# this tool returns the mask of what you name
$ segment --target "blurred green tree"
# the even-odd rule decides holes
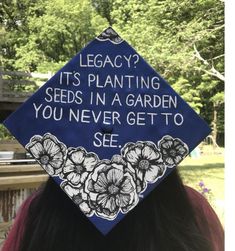
[[[125,39],[129,41],[135,48],[162,76],[166,78],[176,91],[212,126],[214,139],[218,139],[218,133],[223,134],[224,112],[223,110],[224,104],[224,2],[217,0],[183,0],[179,1],[163,0],[159,1],[151,0],[145,0],[141,1],[135,0],[113,0],[112,15],[113,25]]]
[[[4,0],[1,16],[1,21],[2,33],[7,36],[1,44],[2,50],[5,54],[3,62],[4,67],[17,69],[27,71],[41,71],[39,72],[55,71],[62,67],[65,63],[85,46],[97,33],[106,28],[108,24],[107,20],[101,17],[92,6],[89,0],[83,0],[79,1],[73,0],[46,0],[32,1],[26,0],[22,1],[14,1],[13,5],[8,3],[8,0]],[[20,2],[24,8],[19,8]],[[11,49],[8,45],[9,41],[11,44]],[[20,15],[17,13],[20,9]]]

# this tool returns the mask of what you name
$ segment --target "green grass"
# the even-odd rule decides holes
[[[188,157],[182,162],[178,168],[182,178],[183,178],[184,184],[192,187],[198,191],[200,191],[199,181],[203,181],[205,185],[211,191],[206,196],[209,202],[216,212],[221,221],[222,224],[224,224],[224,159],[223,155],[210,155],[208,156],[202,156],[198,158],[192,158]]]

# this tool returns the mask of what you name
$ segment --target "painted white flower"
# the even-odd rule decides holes
[[[111,42],[115,44],[118,44],[122,42],[124,40],[110,27],[108,28],[101,33],[97,38],[98,40],[103,41],[109,40]]]
[[[129,173],[124,171],[122,164],[109,161],[110,160],[102,160],[96,167],[93,173],[91,173],[87,180],[85,184],[85,190],[89,195],[92,202],[95,206],[97,216],[110,220],[112,220],[116,218],[119,212],[126,213],[132,209],[138,202],[138,196],[136,191],[136,187],[134,181],[132,177]]]
[[[49,133],[47,133],[42,136],[36,135],[32,137],[30,141],[25,147],[38,162],[47,172],[50,175],[57,175],[61,173],[64,162],[64,161],[66,154],[66,146],[56,138],[56,137]]]
[[[80,147],[76,148],[70,148],[68,149],[67,158],[65,164],[63,168],[64,179],[66,179],[74,185],[80,185],[84,183],[87,177],[91,171],[92,171],[99,160],[96,154],[92,153],[87,153],[85,149]]]
[[[166,169],[162,160],[160,151],[159,151],[154,143],[150,142],[144,142],[140,141],[136,143],[129,143],[124,146],[122,150],[122,155],[124,159],[128,164],[128,169],[132,171],[136,176],[136,181],[138,188],[138,192],[142,192],[146,189],[147,183],[153,183],[164,174]]]
[[[85,215],[91,217],[94,213],[94,212],[89,205],[89,201],[88,194],[84,192],[83,186],[82,188],[81,186],[79,187],[73,186],[73,185],[66,181],[65,181],[60,184],[61,187],[65,192],[81,210]]]
[[[185,158],[188,153],[189,152],[188,147],[183,141],[177,138],[174,138],[168,135],[166,136],[165,136],[159,141],[158,145],[162,155],[162,158],[165,164],[170,168],[174,167],[178,164]]]

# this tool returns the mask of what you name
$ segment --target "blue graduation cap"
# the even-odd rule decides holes
[[[5,120],[4,124],[16,138],[32,155],[47,173],[54,178],[58,184],[88,218],[103,234],[107,234],[117,223],[155,188],[211,131],[208,126],[194,111],[148,63],[125,41],[110,27],[109,27],[91,42],[49,80],[16,111]]]

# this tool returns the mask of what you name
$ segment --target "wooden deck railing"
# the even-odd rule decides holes
[[[26,152],[25,148],[16,140],[0,140],[0,151],[12,151],[18,153]]]
[[[48,176],[45,172],[39,165],[35,164],[20,164],[15,165],[9,164],[2,165],[1,163],[0,168],[0,192],[3,191],[16,190],[30,188],[36,188],[41,184],[45,182],[48,178]],[[1,200],[0,203],[1,205]]]
[[[0,152],[2,153],[11,151],[18,157],[18,156],[21,158],[16,158],[8,159],[0,159],[0,191],[10,189],[10,190],[15,189],[27,187],[34,187],[38,185],[46,180],[48,176],[45,172],[36,162],[33,158],[29,158],[26,155],[26,151],[23,146],[20,145],[17,140],[2,140],[0,143]]]
[[[36,160],[24,157],[23,159],[0,159],[0,228],[3,226],[8,226],[8,223],[11,222],[15,215],[15,214],[19,207],[26,198],[42,184],[46,182],[49,176],[46,173],[35,161]],[[8,151],[14,152],[16,154],[25,154],[26,150],[15,140],[9,140],[5,141],[0,141],[0,149],[1,153]],[[0,237],[0,244],[1,242],[1,235]]]

